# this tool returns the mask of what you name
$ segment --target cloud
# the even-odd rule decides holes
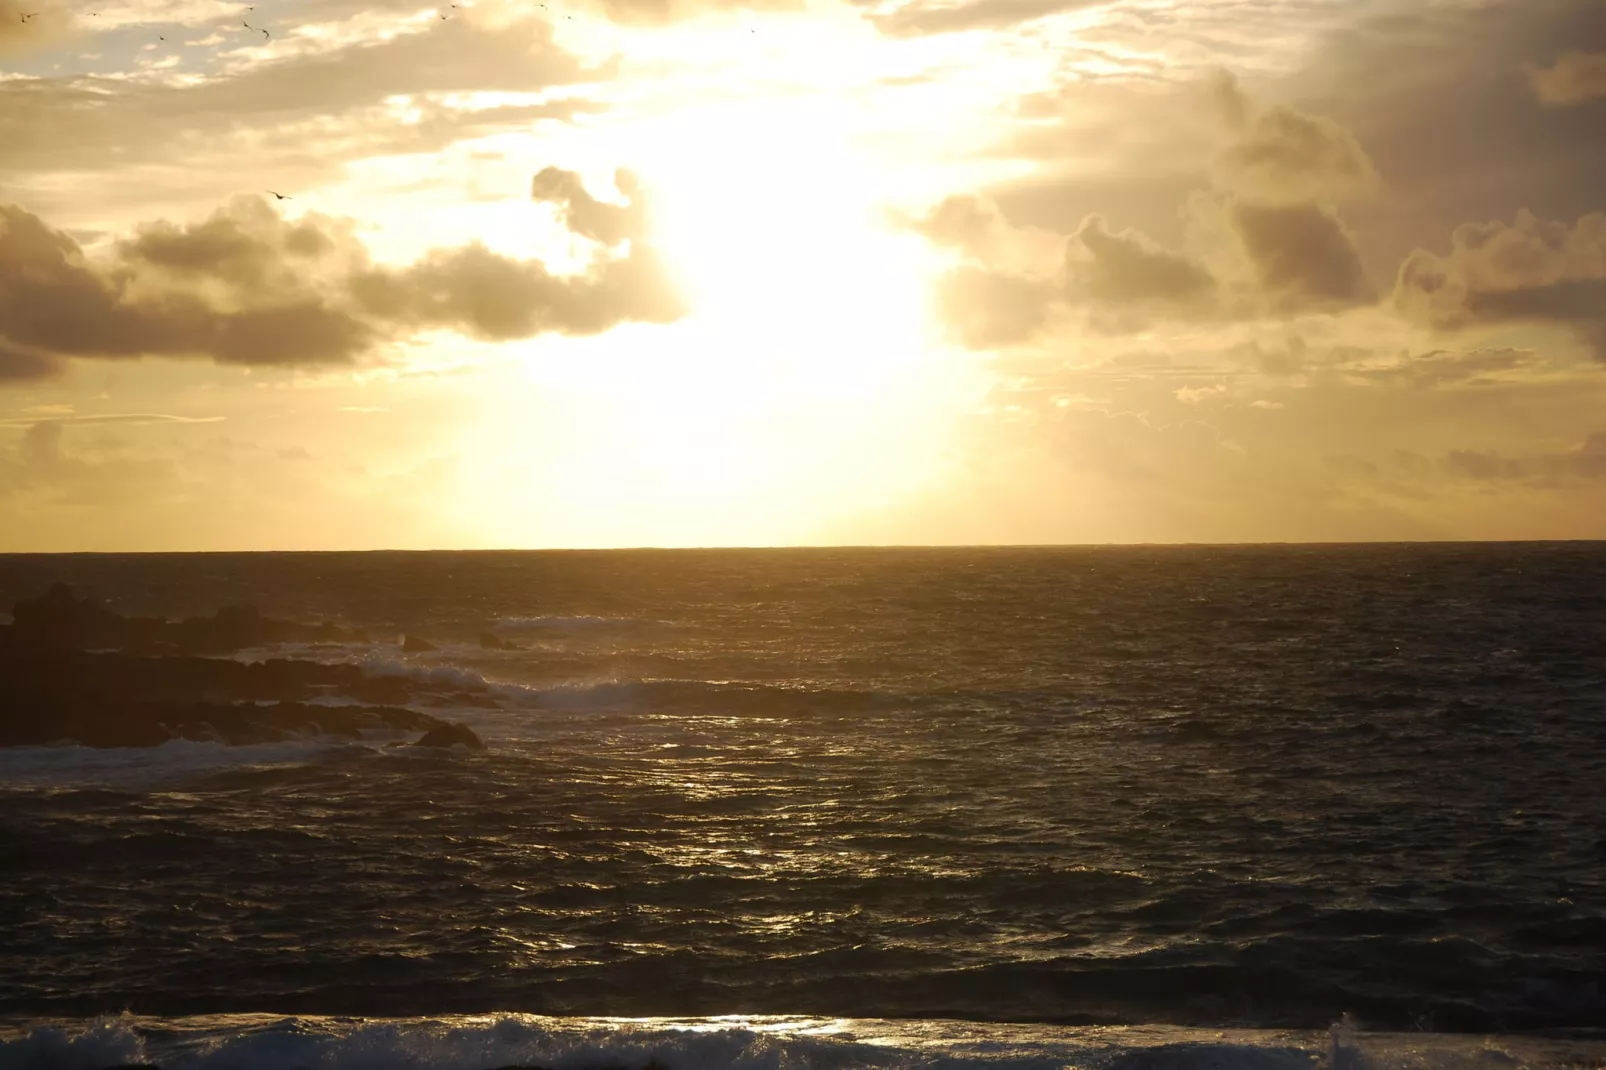
[[[1543,104],[1550,106],[1568,106],[1606,97],[1606,52],[1594,53],[1571,51],[1561,56],[1551,67],[1529,70],[1530,84],[1537,99]]]
[[[0,331],[10,345],[54,356],[114,357],[148,355],[208,356],[223,363],[325,363],[349,360],[374,341],[369,328],[294,276],[287,265],[270,280],[251,276],[275,256],[272,231],[284,223],[264,205],[241,198],[204,225],[164,234],[159,226],[142,238],[122,244],[109,264],[91,264],[73,240],[15,205],[0,205]],[[150,233],[158,235],[154,255],[147,239]]]
[[[872,16],[872,23],[887,36],[906,37],[1009,27],[1051,15],[1098,5],[1108,0],[962,0],[958,2],[927,2],[923,0],[912,0],[888,12]]]
[[[620,192],[631,200],[623,206],[598,201],[587,192],[577,174],[548,166],[532,179],[531,194],[533,199],[561,205],[563,222],[573,232],[606,245],[615,245],[624,240],[645,236],[647,224],[646,202],[639,182],[631,172],[622,169],[616,172],[615,183]]]
[[[59,374],[65,366],[61,359],[52,354],[13,345],[0,338],[0,383],[46,378]]]
[[[42,466],[54,464],[60,461],[63,456],[61,443],[63,435],[61,424],[52,422],[32,424],[25,432],[17,448],[19,456],[23,463],[30,466]]]
[[[1119,304],[1150,302],[1189,303],[1209,296],[1216,288],[1216,282],[1205,267],[1183,256],[1164,249],[1134,230],[1112,233],[1104,219],[1096,215],[1087,217],[1067,245],[1067,263],[1073,293],[1092,301]]]
[[[1542,220],[1523,209],[1510,225],[1500,222],[1462,224],[1452,233],[1450,253],[1442,256],[1419,248],[1401,264],[1394,292],[1394,303],[1406,316],[1442,331],[1511,323],[1549,323],[1570,328],[1591,346],[1597,359],[1606,361],[1606,213],[1590,213],[1573,224]]]
[[[635,206],[605,206],[587,196],[574,175],[548,170],[538,189],[565,204],[569,220],[584,236],[632,239],[627,253],[605,257],[586,275],[557,277],[538,261],[514,260],[477,245],[431,251],[414,264],[398,269],[372,266],[350,222],[318,216],[288,221],[258,197],[237,197],[205,221],[181,226],[163,221],[143,225],[101,262],[91,262],[73,239],[17,206],[0,205],[0,378],[23,379],[53,374],[64,357],[189,356],[236,364],[316,365],[352,362],[385,340],[409,331],[446,328],[484,339],[507,340],[543,333],[593,334],[625,321],[669,322],[685,311],[666,269],[644,236]]]
[[[375,40],[380,25],[325,23],[313,34],[285,35],[267,55],[245,62],[233,52],[182,80],[89,75],[0,81],[0,173],[43,171],[122,172],[140,164],[171,165],[177,152],[188,164],[187,188],[193,188],[197,160],[223,189],[261,188],[263,160],[272,160],[273,183],[309,184],[319,175],[337,173],[342,161],[376,154],[429,150],[463,137],[527,125],[541,117],[564,118],[587,107],[582,101],[513,99],[508,104],[473,111],[450,105],[466,93],[534,94],[594,80],[597,74],[554,45],[550,23],[537,18],[500,24],[479,17],[457,19],[451,32],[415,29],[404,23],[383,27],[388,39]],[[221,26],[237,28],[233,16],[218,20]],[[406,109],[391,105],[405,97]]]
[[[986,349],[1023,343],[1035,337],[1046,324],[1057,294],[1052,282],[1026,275],[966,265],[946,275],[938,284],[937,300],[947,326],[963,345],[973,349]]]
[[[1290,310],[1324,307],[1343,308],[1367,303],[1376,300],[1350,233],[1333,213],[1315,204],[1266,205],[1238,199],[1231,205],[1230,217],[1260,286],[1277,307]]]
[[[1215,398],[1226,393],[1227,387],[1221,383],[1209,386],[1176,388],[1173,393],[1177,400],[1185,404],[1197,405],[1208,399]]]
[[[694,18],[712,9],[763,10],[794,11],[802,6],[800,0],[595,0],[605,17],[616,24],[642,26],[659,26]]]
[[[1010,244],[1019,244],[1026,229],[1013,227],[991,200],[975,194],[949,197],[911,225],[934,243],[962,251],[972,264],[941,287],[942,307],[962,337],[977,345],[1029,339],[1050,317],[1055,304],[1083,308],[1097,327],[1118,331],[1147,329],[1155,318],[1235,320],[1339,310],[1376,301],[1352,233],[1338,217],[1333,202],[1374,190],[1379,179],[1366,153],[1346,130],[1329,120],[1278,107],[1258,112],[1232,76],[1220,72],[1208,85],[1209,100],[1230,134],[1219,152],[1211,189],[1194,191],[1185,204],[1190,243],[1187,252],[1167,248],[1136,229],[1114,230],[1102,214],[1088,214],[1064,243],[1059,277],[1035,279],[1004,262]]]
[[[157,413],[115,413],[108,414],[60,415],[42,419],[31,418],[25,419],[0,420],[0,427],[36,426],[46,424],[71,424],[94,425],[119,424],[130,425],[195,424],[223,422],[226,418],[221,416],[191,417]]]
[[[1373,193],[1381,183],[1372,161],[1351,133],[1332,120],[1277,105],[1253,116],[1247,101],[1228,77],[1218,78],[1211,88],[1219,109],[1238,135],[1216,158],[1216,185],[1262,203],[1330,202]]]
[[[1470,384],[1485,385],[1498,381],[1490,376],[1531,368],[1538,361],[1533,351],[1508,349],[1481,349],[1469,351],[1436,350],[1412,356],[1384,366],[1345,368],[1346,373],[1373,382],[1424,389],[1459,386]]]
[[[596,334],[622,321],[669,323],[684,314],[684,307],[668,280],[668,273],[649,246],[638,247],[628,258],[606,260],[599,270],[579,278],[554,276],[539,262],[511,260],[477,245],[432,253],[402,270],[373,269],[352,279],[352,294],[364,313],[410,329],[449,328],[486,340],[505,341],[550,332],[578,335]]]
[[[945,199],[926,215],[909,221],[911,226],[936,244],[959,249],[971,257],[985,260],[992,251],[996,235],[1010,227],[997,206],[990,199],[975,195],[955,195]]]
[[[1508,217],[1517,207],[1527,207],[1543,217],[1570,219],[1602,208],[1600,175],[1606,174],[1606,107],[1547,107],[1538,101],[1529,73],[1571,50],[1606,55],[1606,5],[1597,0],[1480,0],[1476,3],[1380,5],[1378,15],[1349,20],[1312,51],[1303,68],[1285,81],[1286,93],[1353,132],[1387,180],[1388,194],[1345,210],[1364,238],[1363,251],[1373,272],[1393,271],[1416,246],[1434,247],[1461,221]]]
[[[1554,482],[1560,480],[1606,480],[1606,432],[1594,432],[1574,449],[1557,453],[1512,457],[1494,453],[1464,450],[1451,451],[1444,459],[1443,466],[1452,474],[1475,480],[1504,480]]]

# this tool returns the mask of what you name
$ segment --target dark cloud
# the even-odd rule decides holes
[[[1073,294],[1095,301],[1122,304],[1149,302],[1188,303],[1207,297],[1216,289],[1216,281],[1204,267],[1176,253],[1165,250],[1135,231],[1111,232],[1102,216],[1087,217],[1067,245],[1067,266]]]
[[[398,270],[372,269],[353,278],[352,293],[363,312],[411,329],[451,328],[485,340],[504,341],[550,332],[580,335],[596,334],[624,320],[669,323],[684,314],[684,306],[668,280],[668,273],[649,247],[632,250],[631,257],[605,261],[600,269],[580,278],[553,276],[539,262],[511,260],[477,245],[432,253],[414,265]]]
[[[1606,108],[1593,104],[1571,107],[1545,106],[1535,95],[1529,72],[1570,51],[1606,53],[1606,5],[1597,0],[1484,0],[1475,4],[1420,5],[1352,23],[1330,37],[1286,87],[1302,108],[1328,115],[1355,134],[1388,184],[1388,196],[1348,208],[1345,218],[1363,238],[1363,254],[1373,274],[1391,273],[1415,246],[1433,247],[1461,221],[1508,217],[1522,206],[1544,217],[1571,219],[1602,208],[1602,176],[1606,174]]]
[[[1375,299],[1350,233],[1334,214],[1316,204],[1268,205],[1239,200],[1231,206],[1230,218],[1262,290],[1277,307],[1290,310],[1318,307],[1340,308],[1369,303]]]
[[[1189,253],[1168,249],[1136,229],[1114,230],[1100,213],[1087,214],[1065,243],[1060,299],[1085,307],[1105,330],[1145,329],[1155,316],[1238,319],[1344,309],[1377,300],[1351,231],[1338,217],[1334,202],[1374,191],[1379,179],[1368,155],[1349,132],[1331,120],[1280,106],[1258,111],[1232,76],[1222,71],[1207,86],[1207,102],[1229,134],[1214,163],[1213,188],[1184,197]],[[961,250],[977,265],[1005,276],[999,253],[1019,233],[989,197],[966,195],[948,198],[911,225],[936,243]],[[974,325],[1021,317],[1019,333],[1028,337],[1048,316],[1028,298],[1042,290],[972,273],[946,283],[944,307],[962,317],[961,335],[972,338],[1010,335],[993,327],[979,332]],[[976,307],[991,296],[1002,302],[986,316]]]
[[[624,207],[598,201],[584,187],[577,174],[549,166],[532,179],[531,193],[532,199],[562,205],[564,224],[575,233],[607,245],[614,245],[624,240],[645,236],[647,225],[647,207],[639,182],[629,170],[618,170],[614,181],[620,192],[631,200]]]
[[[1537,98],[1542,104],[1554,106],[1569,106],[1606,97],[1606,52],[1594,53],[1571,51],[1558,58],[1553,66],[1533,69],[1529,72],[1530,82]]]
[[[1452,233],[1450,253],[1442,256],[1419,248],[1401,264],[1394,292],[1395,305],[1405,314],[1436,329],[1451,331],[1510,322],[1549,323],[1571,328],[1592,347],[1598,359],[1606,360],[1606,213],[1592,213],[1571,224],[1543,220],[1524,210],[1510,223],[1463,224]]]
[[[244,267],[272,256],[268,240],[250,225],[264,219],[239,202],[189,231],[158,227],[122,247],[109,264],[92,264],[72,239],[16,206],[0,204],[0,335],[7,343],[54,356],[110,357],[148,355],[209,356],[223,363],[326,363],[351,359],[374,340],[370,329],[289,275],[266,284]],[[179,251],[177,279],[167,279],[145,259],[151,234],[159,235],[158,253]],[[280,228],[285,224],[258,202],[258,212],[267,212]]]
[[[1511,457],[1495,453],[1464,450],[1451,451],[1444,459],[1444,467],[1452,474],[1476,480],[1529,481],[1547,483],[1571,480],[1606,480],[1606,431],[1590,434],[1577,448],[1558,453]]]
[[[477,245],[431,252],[412,265],[397,269],[372,266],[350,223],[313,215],[292,223],[257,198],[237,198],[206,221],[182,226],[160,221],[140,228],[100,263],[86,257],[73,239],[16,206],[0,205],[0,378],[36,378],[58,371],[61,357],[190,356],[237,364],[331,365],[355,360],[386,339],[411,330],[450,329],[483,339],[506,340],[548,332],[591,335],[624,321],[669,322],[685,311],[664,266],[645,237],[634,208],[600,204],[584,193],[575,176],[548,170],[537,185],[563,204],[577,232],[592,238],[633,237],[628,255],[604,257],[584,276],[555,276],[538,261],[514,260]]]

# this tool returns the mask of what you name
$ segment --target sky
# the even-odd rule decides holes
[[[484,0],[428,7],[409,0],[0,0],[0,551],[64,551],[1544,539],[1606,538],[1606,5],[1590,0]]]

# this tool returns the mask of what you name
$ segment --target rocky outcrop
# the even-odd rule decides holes
[[[485,750],[485,746],[475,732],[463,723],[452,723],[433,727],[412,745],[416,747],[447,748],[461,745],[474,750]]]
[[[55,696],[33,696],[22,702],[4,701],[9,710],[0,709],[0,745],[19,746],[73,743],[98,748],[156,746],[174,739],[241,745],[324,737],[360,739],[364,731],[422,731],[428,733],[451,727],[429,715],[397,707],[315,706],[297,703],[247,704],[138,700],[116,703],[70,704]]]
[[[15,604],[12,637],[20,643],[39,648],[123,651],[156,654],[226,654],[245,649],[292,642],[318,643],[366,642],[364,633],[327,624],[311,625],[265,618],[254,606],[223,607],[210,617],[197,617],[175,622],[154,618],[129,617],[110,611],[91,598],[77,599],[66,585],[56,584],[42,596]]]
[[[440,733],[432,745],[484,747],[471,730],[404,705],[498,706],[491,692],[454,683],[448,690],[407,676],[370,674],[358,666],[277,658],[255,663],[199,655],[319,637],[348,642],[359,634],[330,627],[269,620],[247,606],[181,622],[123,617],[58,585],[42,597],[17,603],[12,626],[0,626],[0,746],[43,745],[68,742],[97,747],[149,747],[177,738],[244,744],[314,736],[358,738],[366,731]],[[356,704],[326,705],[315,702],[322,697]]]

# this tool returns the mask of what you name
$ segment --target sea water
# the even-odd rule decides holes
[[[64,580],[124,612],[179,617],[250,602],[272,617],[363,627],[374,642],[241,652],[332,661],[491,691],[496,704],[430,711],[472,724],[489,749],[432,754],[322,738],[244,747],[178,741],[146,750],[0,749],[0,1066],[88,1069],[126,1061],[213,1067],[636,1067],[653,1058],[670,1070],[847,1066],[1198,1067],[1603,1065],[1606,989],[1606,545],[1491,545],[0,557],[0,606]],[[428,638],[437,651],[402,654],[402,633]]]

